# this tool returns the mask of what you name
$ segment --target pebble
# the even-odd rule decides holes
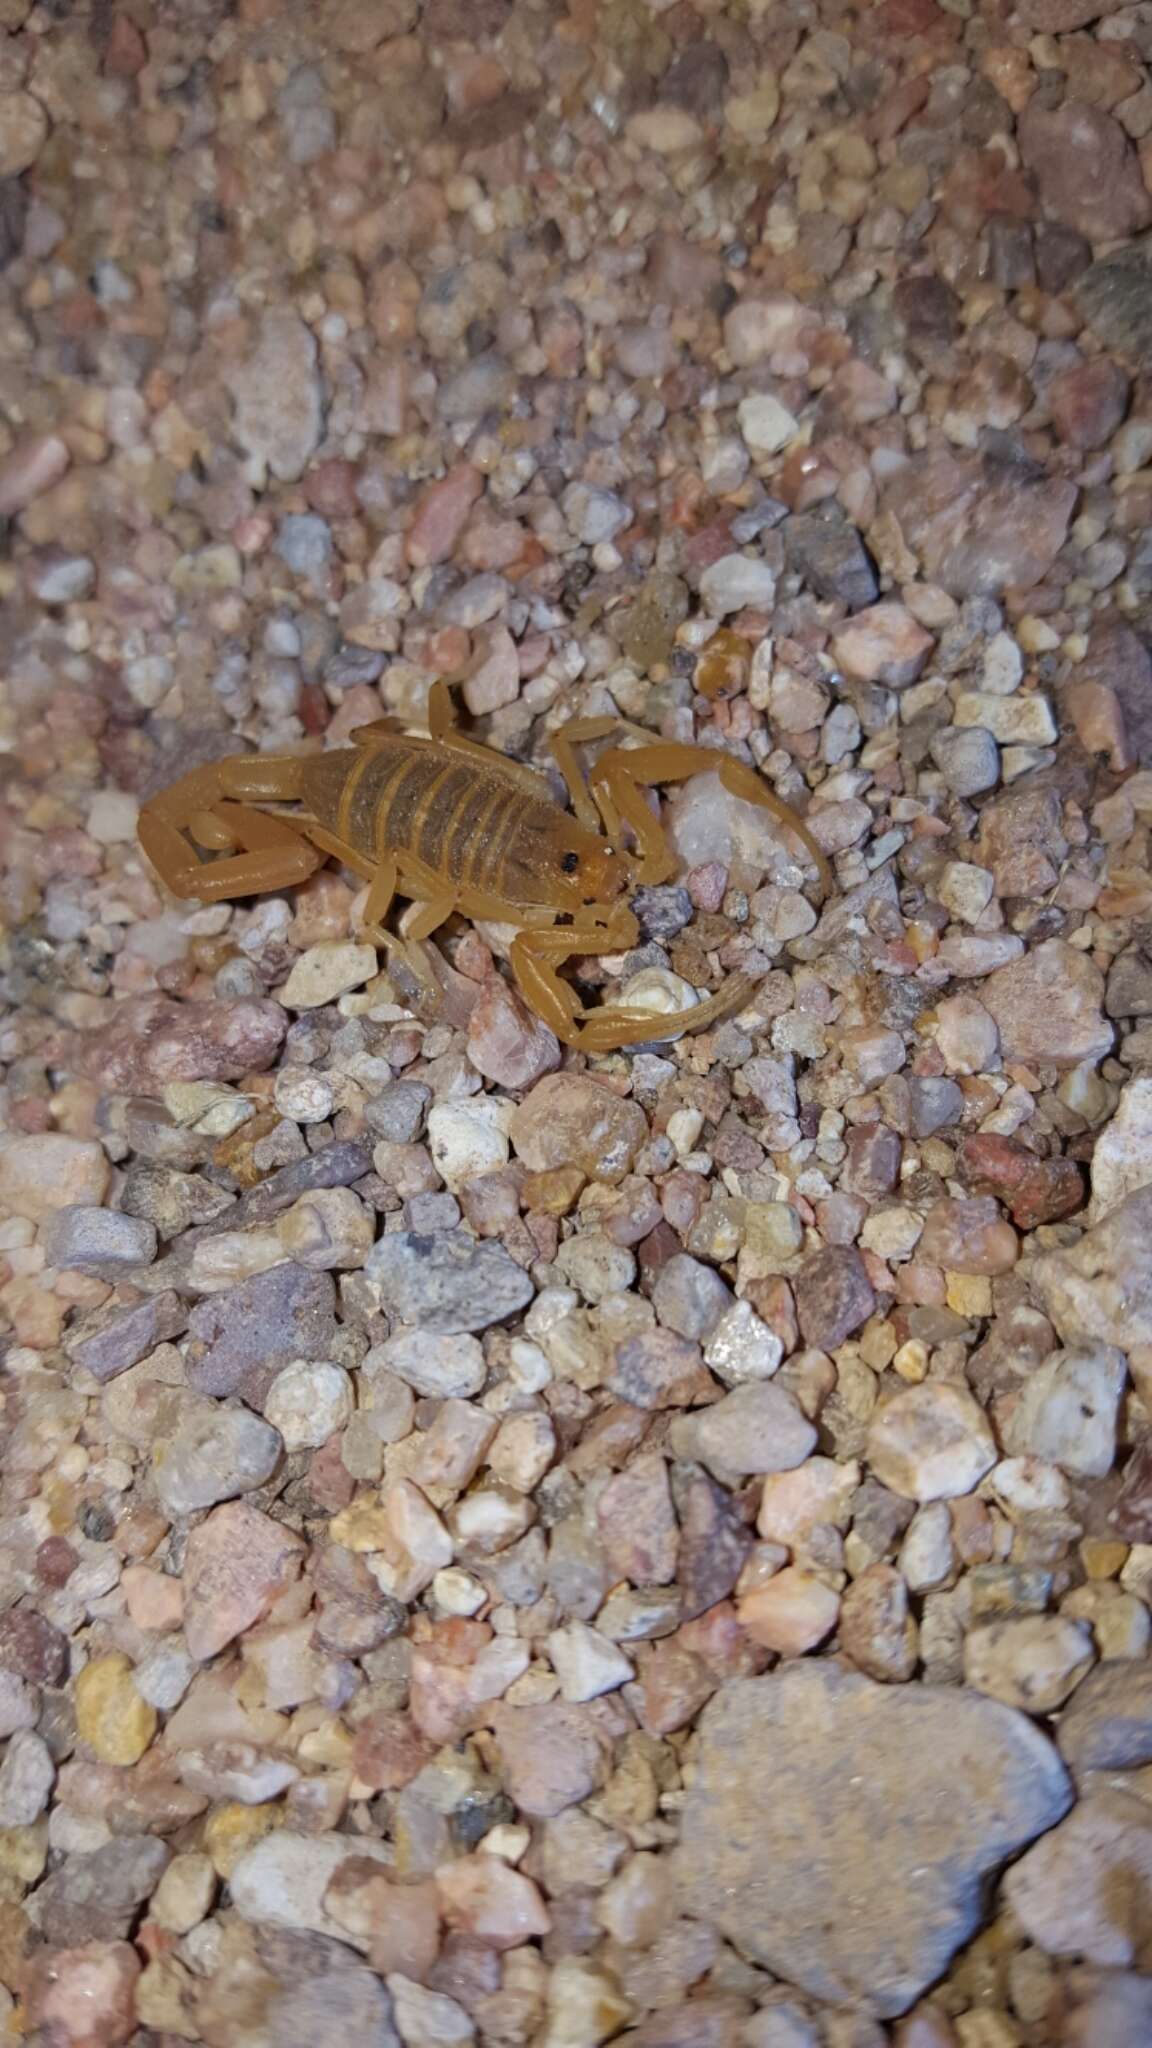
[[[1130,1195],[1091,1229],[1070,1250],[1048,1252],[1036,1259],[1031,1280],[1036,1300],[1053,1322],[1063,1342],[1090,1350],[1101,1344],[1123,1351],[1152,1342],[1152,1265],[1147,1254],[1152,1237],[1152,1187],[1144,1187]]]
[[[274,1237],[281,1251],[299,1264],[317,1270],[355,1269],[363,1266],[375,1239],[376,1220],[372,1211],[349,1187],[320,1188],[307,1192],[279,1218]]]
[[[112,1170],[101,1146],[94,1141],[72,1137],[59,1132],[45,1132],[34,1137],[7,1136],[0,1140],[0,1207],[36,1222],[75,1206],[100,1205],[109,1185]]]
[[[40,1238],[49,1264],[59,1268],[86,1272],[99,1277],[116,1278],[123,1272],[152,1262],[157,1254],[158,1236],[154,1224],[116,1211],[79,1204],[54,1210],[46,1220]]]
[[[1152,1141],[1152,1077],[1136,1076],[1124,1085],[1113,1115],[1098,1136],[1092,1153],[1090,1221],[1097,1222],[1117,1207],[1125,1198],[1148,1182]]]
[[[631,522],[632,514],[628,504],[615,494],[580,481],[575,481],[566,487],[561,500],[565,517],[575,538],[583,544],[591,546],[610,540]]]
[[[378,971],[376,949],[370,945],[341,940],[329,940],[313,945],[300,955],[278,994],[285,1009],[310,1010],[332,1003],[341,995],[360,987]]]
[[[151,1745],[158,1725],[157,1714],[136,1688],[130,1659],[116,1651],[87,1664],[77,1679],[75,1689],[77,1734],[101,1762],[124,1767],[137,1763]]]
[[[22,439],[0,463],[0,517],[13,518],[60,481],[70,467],[71,457],[67,443],[57,434],[44,434]],[[20,103],[31,96],[4,94],[1,102],[6,110],[20,112]],[[4,148],[0,138],[0,154]]]
[[[1152,1760],[1152,1672],[1146,1660],[1100,1664],[1083,1679],[1061,1717],[1056,1731],[1057,1744],[1066,1762],[1075,1772],[1139,1770]]]
[[[277,1594],[296,1577],[305,1547],[297,1534],[241,1500],[217,1506],[190,1534],[185,1555],[185,1637],[189,1654],[202,1664],[263,1617]]]
[[[551,1931],[551,1920],[535,1882],[496,1856],[480,1853],[440,1867],[436,1875],[437,1888],[448,1925],[501,1954]]]
[[[1100,1059],[1112,1045],[1113,1029],[1101,1012],[1105,985],[1099,970],[1086,955],[1058,939],[1048,939],[1028,953],[991,973],[981,992],[981,999],[996,1023],[1005,1057],[1069,1068]]]
[[[783,1357],[783,1341],[755,1312],[747,1301],[737,1301],[715,1324],[704,1350],[704,1359],[711,1371],[729,1387],[768,1379],[777,1371]]]
[[[535,1173],[575,1165],[590,1179],[616,1184],[634,1167],[638,1151],[648,1141],[648,1122],[639,1104],[615,1093],[587,1075],[560,1073],[544,1076],[513,1111],[509,1128],[512,1147],[518,1159]]]
[[[316,340],[298,314],[285,306],[264,309],[249,357],[232,371],[230,381],[235,404],[233,427],[237,440],[258,471],[269,470],[275,478],[288,483],[301,476],[321,437],[323,422],[322,389],[318,372]]]
[[[760,393],[742,400],[736,409],[741,433],[754,458],[770,457],[785,448],[798,432],[798,423],[794,416],[777,398],[767,393]]]
[[[531,1818],[549,1818],[585,1799],[600,1778],[600,1752],[593,1726],[576,1705],[515,1707],[501,1704],[493,1711],[492,1724],[495,1733],[501,1780],[514,1805]]]
[[[231,1082],[272,1065],[284,1037],[287,1020],[279,1003],[256,996],[216,1001],[177,1003],[157,994],[130,998],[113,1006],[112,1020],[79,1038],[74,1062],[78,1070],[105,1090],[122,1094],[159,1095],[175,1083]],[[237,1104],[244,1117],[251,1113],[247,1104]]]
[[[188,1933],[208,1916],[216,1892],[217,1881],[211,1858],[195,1850],[176,1855],[163,1873],[150,1904],[150,1917],[165,1931],[180,1936]]]
[[[103,1384],[130,1370],[162,1344],[180,1335],[189,1322],[189,1312],[175,1291],[165,1290],[123,1310],[114,1306],[98,1310],[68,1332],[65,1348],[73,1364]]]
[[[56,1767],[49,1749],[41,1737],[27,1728],[13,1732],[0,1765],[0,1828],[15,1829],[31,1827],[45,1810],[56,1778]]]
[[[972,727],[989,732],[1001,746],[1047,747],[1057,739],[1057,726],[1049,700],[1037,693],[1006,697],[994,693],[973,690],[957,693],[953,714],[958,728]]]
[[[466,524],[472,508],[483,491],[483,477],[471,463],[457,463],[443,477],[426,486],[418,499],[414,517],[407,534],[406,549],[409,561],[417,568],[432,566],[449,558]]]
[[[995,787],[1000,779],[1000,754],[995,738],[989,730],[973,726],[966,728],[946,728],[935,736],[931,744],[932,757],[952,794],[965,799]]]
[[[322,1357],[330,1350],[335,1333],[335,1287],[328,1274],[282,1263],[194,1306],[188,1319],[189,1337],[186,1358],[187,1384],[200,1393],[220,1398],[239,1393],[258,1396],[278,1369],[294,1359]]]
[[[921,1503],[962,1497],[971,1493],[997,1460],[996,1446],[984,1413],[967,1389],[942,1381],[927,1381],[895,1395],[878,1408],[868,1431],[866,1456],[876,1476],[895,1493]]]
[[[869,1677],[883,1683],[906,1683],[913,1675],[917,1660],[917,1625],[909,1609],[908,1590],[900,1570],[879,1561],[865,1568],[845,1591],[839,1612],[839,1638],[842,1650],[852,1663]]]
[[[561,1695],[569,1703],[578,1703],[593,1699],[615,1690],[634,1676],[634,1667],[621,1650],[598,1631],[577,1619],[547,1637],[548,1654],[561,1683]]]
[[[688,1340],[699,1343],[708,1341],[732,1304],[731,1291],[715,1269],[685,1254],[674,1254],[659,1270],[652,1292],[653,1306],[662,1325]]]
[[[1105,1477],[1115,1462],[1119,1406],[1128,1375],[1123,1353],[1101,1345],[1087,1352],[1058,1351],[1038,1366],[1026,1379],[1003,1432],[1005,1448],[1015,1455],[1040,1458],[1077,1477]]]
[[[663,1328],[643,1330],[619,1346],[604,1382],[617,1398],[643,1411],[689,1407],[709,1393],[711,1385],[698,1345]]]
[[[1095,242],[1116,239],[1147,227],[1152,219],[1152,202],[1141,178],[1139,161],[1119,123],[1099,108],[1074,100],[1050,112],[1032,101],[1019,118],[1017,130],[1022,159],[1037,179],[1045,212]]]
[[[1101,1967],[1122,1968],[1137,1962],[1146,1923],[1146,1902],[1152,1878],[1152,1822],[1143,1803],[1121,1790],[1101,1790],[1080,1802],[1074,1811],[1014,1865],[1004,1882],[1007,1898],[1027,1937],[1051,1956],[1078,1956]],[[1125,1900],[1124,1910],[1116,1911],[1119,1899]]]
[[[478,1096],[467,1101],[438,1103],[429,1110],[427,1121],[428,1145],[436,1169],[447,1186],[457,1191],[484,1174],[496,1171],[506,1164],[509,1156],[508,1117],[506,1106],[494,1098]]]
[[[227,1408],[217,1404],[199,1401],[185,1409],[174,1435],[158,1447],[153,1459],[153,1479],[162,1507],[174,1519],[264,1486],[278,1465],[284,1445],[278,1431],[244,1408]]]
[[[483,985],[469,1017],[467,1044],[469,1060],[479,1073],[500,1087],[517,1092],[530,1090],[537,1082],[560,1065],[560,1046],[552,1030],[528,1010],[517,994],[502,980],[495,976]]]
[[[482,1330],[509,1317],[533,1299],[532,1280],[500,1245],[490,1240],[477,1241],[461,1229],[447,1229],[428,1235],[405,1231],[384,1236],[373,1248],[364,1263],[365,1274],[379,1291],[383,1303],[398,1321],[438,1335]]]
[[[30,1971],[25,2000],[30,2024],[70,2048],[120,2048],[136,2030],[136,1989],[143,1965],[129,1941],[93,1942],[41,1950]]]
[[[876,1297],[861,1254],[851,1247],[829,1246],[813,1255],[802,1267],[794,1283],[800,1331],[807,1345],[823,1350],[835,1350],[867,1320],[875,1306]]]
[[[1137,365],[1142,359],[1152,335],[1152,302],[1146,244],[1141,241],[1129,247],[1121,247],[1106,254],[1086,268],[1077,283],[1076,296],[1087,321],[1100,341]]]
[[[709,616],[722,619],[743,609],[770,610],[775,598],[776,574],[768,565],[741,554],[728,554],[711,564],[703,573],[700,580],[700,595]]]
[[[1013,1222],[1024,1231],[1072,1215],[1083,1206],[1085,1181],[1075,1161],[1058,1155],[1042,1160],[1017,1141],[982,1132],[963,1141],[957,1163],[964,1180],[981,1191],[984,1183],[1009,1206]]]
[[[836,634],[831,647],[837,663],[851,677],[902,688],[918,679],[934,646],[933,638],[902,604],[883,602],[857,612]]]
[[[263,1404],[265,1419],[288,1452],[321,1446],[349,1421],[354,1407],[352,1384],[347,1373],[329,1361],[299,1359],[282,1368],[270,1386]]]
[[[800,1661],[769,1677],[732,1680],[723,1685],[702,1716],[697,1769],[684,1805],[677,1885],[681,1909],[709,1919],[750,1959],[817,1998],[858,2008],[881,2019],[901,2015],[938,1976],[981,1921],[980,1879],[1060,1820],[1070,1804],[1069,1785],[1054,1748],[1024,1717],[968,1691],[880,1686],[825,1661]]]
[[[679,1455],[698,1459],[720,1478],[786,1471],[803,1463],[815,1446],[816,1432],[792,1395],[777,1383],[751,1382],[737,1386],[717,1402],[673,1423],[671,1439]]]
[[[372,1351],[365,1363],[365,1371],[379,1369],[395,1375],[419,1394],[434,1399],[467,1398],[483,1391],[487,1374],[483,1350],[476,1338],[462,1333],[437,1334],[423,1329],[400,1332]]]
[[[788,1565],[763,1584],[742,1595],[737,1604],[738,1619],[753,1641],[785,1658],[798,1658],[816,1649],[836,1628],[841,1606],[840,1595],[807,1568]]]
[[[971,1630],[964,1644],[964,1673],[967,1684],[1009,1706],[1041,1716],[1055,1711],[1070,1696],[1096,1659],[1091,1633],[1084,1624],[1061,1616],[1039,1615],[993,1623]]]
[[[329,1885],[350,1853],[365,1855],[386,1863],[383,1845],[364,1838],[352,1838],[334,1833],[302,1834],[281,1825],[257,1841],[240,1856],[228,1879],[232,1905],[241,1918],[260,1927],[302,1930],[339,1940],[344,1932],[326,1910],[324,1902]]]
[[[386,1983],[392,2002],[396,2029],[405,2048],[463,2048],[475,2038],[475,2025],[469,2014],[459,2002],[443,1993],[430,1990],[415,1980],[395,1971],[387,1976]]]
[[[331,1085],[324,1076],[301,1067],[282,1067],[277,1073],[274,1088],[274,1102],[283,1116],[303,1124],[322,1123],[332,1112],[334,1098]]]
[[[819,597],[843,604],[849,612],[856,613],[872,605],[879,594],[875,571],[859,532],[845,520],[825,516],[824,507],[790,518],[785,532],[790,565],[798,569]]]
[[[964,1198],[947,1197],[934,1204],[927,1213],[918,1249],[921,1258],[957,1273],[995,1275],[1011,1272],[1020,1252],[1015,1229],[1003,1220],[994,1196],[975,1196]]]

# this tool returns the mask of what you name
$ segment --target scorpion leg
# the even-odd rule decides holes
[[[505,755],[495,755],[492,749],[466,735],[456,722],[454,705],[448,683],[440,678],[431,685],[428,702],[427,719],[430,738],[438,744],[482,764],[491,774],[495,760],[501,775],[522,784],[526,792],[546,800],[552,799],[552,792],[545,777],[523,763]]]
[[[326,857],[304,836],[297,821],[252,808],[255,802],[294,800],[300,796],[301,764],[295,757],[253,757],[228,759],[196,769],[143,806],[137,827],[140,844],[165,885],[176,895],[207,902],[282,889],[308,879]],[[221,857],[202,860],[197,847]]]
[[[570,720],[550,735],[549,746],[565,783],[574,813],[587,830],[600,830],[601,817],[597,815],[597,807],[589,793],[588,783],[576,759],[575,748],[619,730],[620,720],[612,715]],[[612,821],[605,816],[604,823],[611,837],[613,832]]]
[[[671,741],[631,750],[614,749],[601,756],[593,778],[609,786],[623,813],[622,790],[630,783],[638,796],[643,786],[682,781],[701,773],[718,772],[723,787],[731,794],[765,808],[800,839],[817,868],[823,896],[831,892],[833,877],[827,857],[804,820],[786,804],[756,770],[719,751]],[[628,821],[636,831],[636,818],[627,811]]]

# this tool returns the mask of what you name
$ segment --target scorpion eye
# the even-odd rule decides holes
[[[579,867],[580,861],[579,855],[574,851],[568,851],[563,854],[560,864],[562,871],[567,874],[574,874]]]

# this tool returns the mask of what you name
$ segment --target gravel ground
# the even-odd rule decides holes
[[[1152,2039],[1152,667],[1144,635],[1152,592],[1152,6],[1066,0],[158,0],[0,0],[0,919],[0,1311],[0,2034],[34,2048],[309,2048],[352,2037],[365,2048],[1146,2048]],[[788,835],[705,774],[663,799],[679,875],[640,896],[638,951],[582,967],[582,1000],[612,1000],[639,970],[668,1001],[744,970],[752,1003],[717,1029],[607,1057],[566,1052],[509,990],[504,928],[445,927],[436,1013],[359,938],[360,882],[331,866],[294,892],[206,908],[166,896],[135,844],[138,805],[190,767],[236,751],[316,752],[384,713],[418,727],[434,677],[452,679],[475,737],[538,766],[566,718],[608,713],[757,765],[828,853],[836,887],[822,904]]]

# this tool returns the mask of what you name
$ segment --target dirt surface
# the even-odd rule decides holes
[[[0,1342],[0,2035],[31,2048],[307,2048],[345,2037],[374,2048],[1137,2048],[1152,2041],[1152,655],[1152,8],[1075,0],[313,0],[0,0]],[[678,873],[637,896],[638,948],[566,968],[584,1005],[645,991],[666,1010],[748,975],[748,1006],[698,1034],[595,1057],[565,1049],[510,989],[506,927],[444,926],[437,1007],[361,936],[362,880],[332,865],[295,890],[207,906],[169,896],[136,845],[139,806],[190,768],[236,753],[319,753],[384,715],[418,730],[439,677],[474,739],[550,775],[548,737],[569,718],[612,716],[757,767],[832,863],[824,900],[800,844],[707,773],[660,797]]]

